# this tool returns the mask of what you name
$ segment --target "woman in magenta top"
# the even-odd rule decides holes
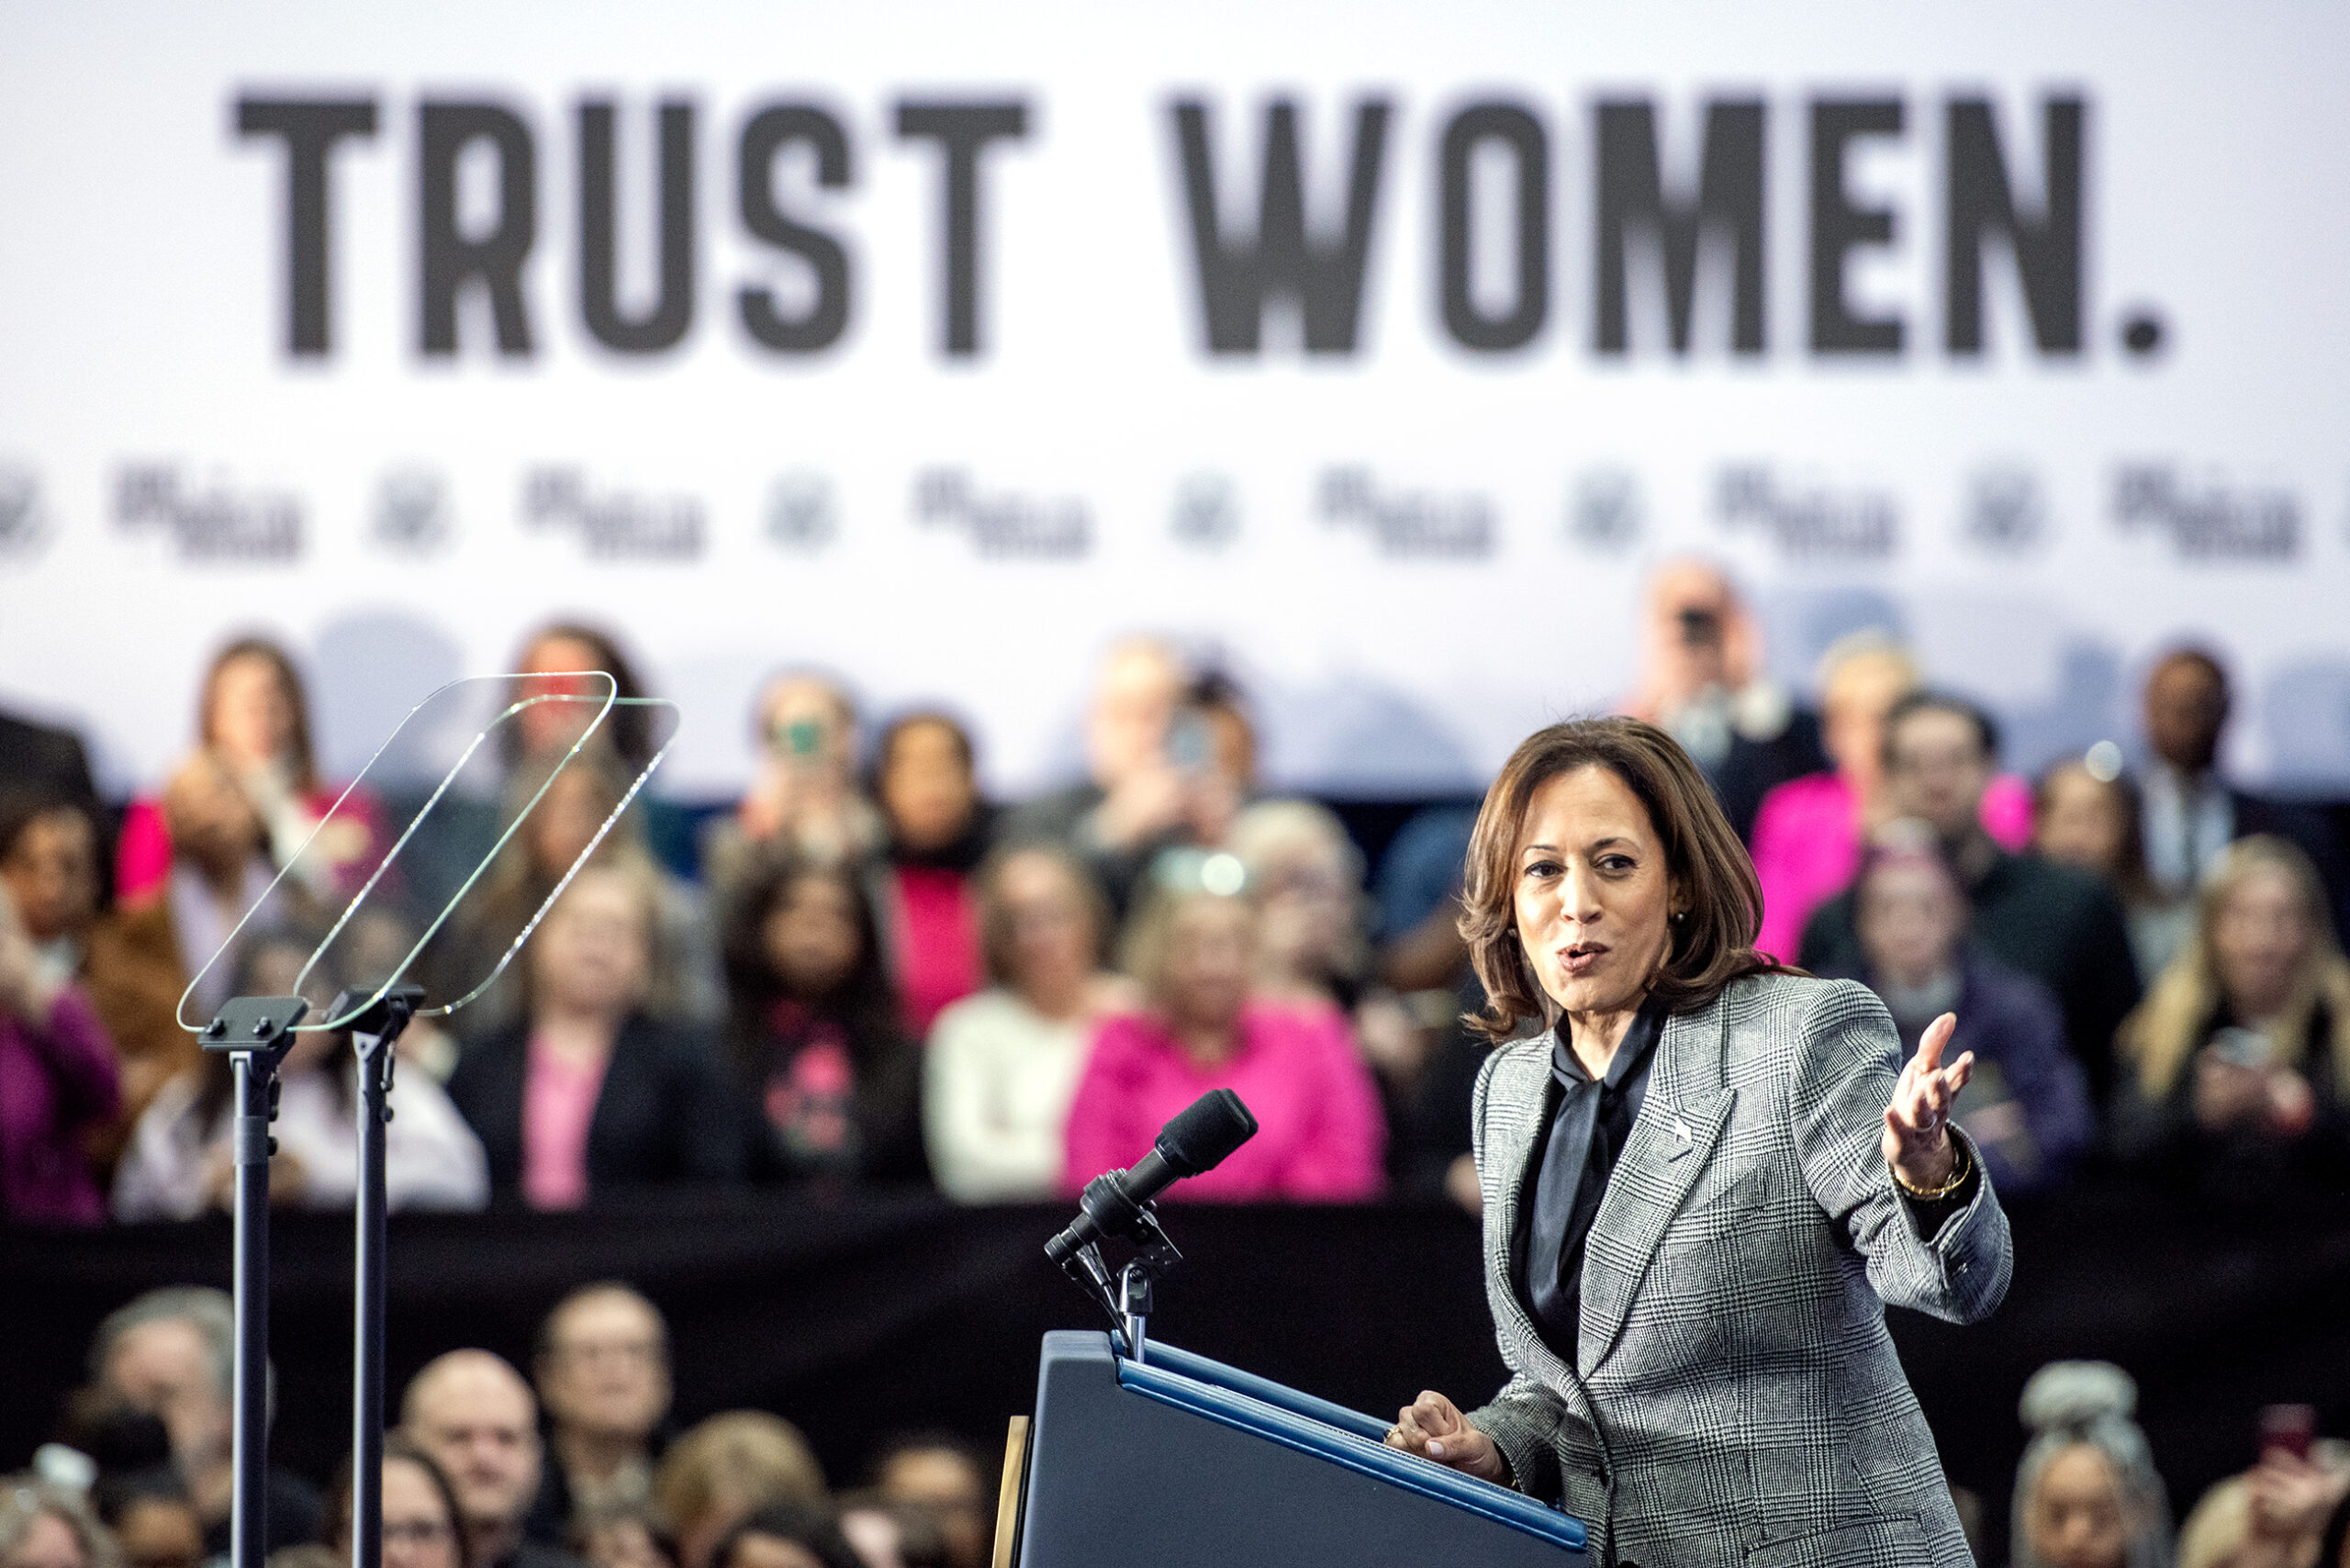
[[[84,1144],[86,1135],[114,1118],[119,1102],[115,1048],[80,989],[47,966],[5,901],[0,901],[0,1218],[50,1225],[95,1225],[105,1217],[104,1204]]]
[[[1256,913],[1244,896],[1206,890],[1194,867],[1185,887],[1157,890],[1136,918],[1126,941],[1126,966],[1149,999],[1144,1012],[1110,1017],[1099,1026],[1069,1113],[1064,1183],[1072,1193],[1102,1170],[1130,1166],[1147,1152],[1163,1124],[1206,1091],[1224,1086],[1237,1092],[1259,1120],[1260,1132],[1213,1170],[1182,1183],[1181,1196],[1228,1200],[1362,1200],[1381,1192],[1384,1129],[1375,1087],[1337,1010],[1321,1002],[1274,1003],[1250,995],[1257,958]],[[1238,862],[1221,855],[1203,858],[1209,885],[1220,884],[1219,869],[1238,883]]]
[[[946,712],[921,711],[901,716],[883,730],[876,749],[872,789],[888,830],[887,854],[873,898],[885,921],[883,937],[907,1032],[915,1040],[925,1040],[937,1015],[947,1005],[977,991],[985,983],[973,874],[988,847],[991,816],[978,789],[973,742],[963,726]]]

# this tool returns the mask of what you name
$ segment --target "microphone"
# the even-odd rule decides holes
[[[1151,1151],[1128,1170],[1105,1172],[1091,1181],[1082,1192],[1080,1215],[1045,1248],[1049,1260],[1064,1269],[1081,1249],[1108,1235],[1132,1235],[1146,1205],[1174,1181],[1210,1170],[1259,1131],[1259,1124],[1239,1097],[1229,1088],[1208,1092],[1164,1126]]]

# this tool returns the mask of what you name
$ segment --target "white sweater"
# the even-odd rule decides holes
[[[965,999],[942,1011],[934,1024],[925,1055],[923,1110],[927,1148],[934,1179],[946,1193],[963,1203],[1015,1202],[1047,1197],[1058,1190],[1063,1171],[1066,1121],[1092,1033],[1091,1020],[1054,1021],[1040,1014],[1015,992],[999,987]]]

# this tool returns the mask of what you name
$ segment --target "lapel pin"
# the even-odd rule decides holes
[[[1672,1121],[1672,1130],[1680,1146],[1669,1159],[1677,1159],[1689,1152],[1694,1141],[1692,1133],[1684,1121],[1676,1114]]]

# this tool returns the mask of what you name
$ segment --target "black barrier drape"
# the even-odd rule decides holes
[[[1040,1254],[1066,1207],[957,1210],[933,1198],[683,1193],[566,1215],[398,1216],[392,1222],[388,1295],[390,1394],[430,1357],[460,1345],[485,1345],[527,1368],[538,1319],[564,1291],[592,1279],[626,1278],[656,1300],[672,1322],[680,1420],[745,1405],[776,1409],[804,1427],[835,1482],[855,1481],[873,1444],[891,1430],[941,1425],[993,1448],[1008,1416],[1030,1407],[1038,1337],[1049,1327],[1093,1326],[1091,1308]],[[2350,1428],[2350,1205],[2341,1193],[2298,1192],[2254,1207],[2221,1207],[2135,1187],[2096,1186],[2015,1213],[2018,1273],[2009,1302],[1988,1325],[1962,1330],[1897,1312],[1894,1329],[1955,1483],[1980,1493],[1998,1529],[2022,1435],[2014,1416],[2023,1379],[2056,1356],[2104,1356],[2138,1377],[2143,1418],[2181,1512],[2203,1485],[2251,1461],[2255,1409],[2266,1401],[2314,1401],[2329,1433]],[[1163,1291],[1155,1330],[1172,1341],[1369,1411],[1389,1412],[1426,1386],[1480,1401],[1502,1380],[1483,1294],[1476,1226],[1446,1208],[1274,1208],[1170,1206],[1169,1226],[1189,1260]],[[104,1314],[146,1287],[228,1281],[229,1231],[222,1221],[81,1233],[0,1232],[0,1464],[16,1465],[51,1431],[62,1396],[83,1377],[89,1335]],[[273,1344],[279,1382],[275,1451],[285,1464],[323,1477],[349,1439],[349,1219],[292,1214],[276,1220]]]

